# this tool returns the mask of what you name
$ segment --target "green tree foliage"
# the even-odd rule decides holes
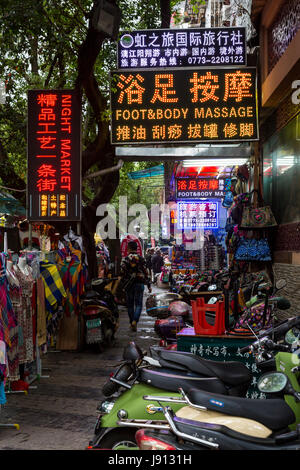
[[[38,89],[76,88],[82,94],[83,124],[82,175],[116,165],[115,152],[109,141],[109,72],[116,67],[116,43],[104,34],[91,29],[90,19],[98,0],[0,0],[0,19],[1,23],[0,36],[0,81],[5,82],[6,94],[6,103],[0,105],[0,176],[2,185],[18,189],[24,189],[26,185],[27,171],[27,90]],[[168,27],[170,20],[170,0],[118,0],[122,15],[120,31],[164,27]],[[87,236],[94,232],[97,222],[95,213],[98,205],[103,202],[109,202],[119,184],[119,172],[114,172],[110,178],[102,177],[84,180],[83,189],[84,211],[82,223],[83,231]],[[125,173],[121,172],[121,187],[128,191],[132,189],[125,185]],[[13,195],[24,200],[24,193],[12,192]],[[117,0],[110,0],[113,4]]]

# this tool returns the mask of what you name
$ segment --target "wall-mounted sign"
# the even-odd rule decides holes
[[[111,99],[111,143],[116,144],[135,144],[150,143],[154,144],[186,142],[190,143],[205,142],[231,142],[252,141],[258,139],[257,107],[256,84],[256,68],[245,68],[243,69],[178,69],[171,71],[156,71],[152,70],[133,72],[120,72],[112,73]]]
[[[168,29],[142,30],[123,33],[118,43],[118,69],[132,69],[178,67],[201,67],[236,66],[240,67],[246,65],[247,58],[246,49],[246,37],[245,28],[241,27],[221,28],[212,28]]]
[[[182,202],[177,202],[177,229],[195,229],[199,228],[208,229],[217,229],[219,225],[218,221],[219,203],[215,201],[194,202]]]
[[[74,90],[28,90],[28,171],[27,186],[28,208],[28,219],[34,221],[61,221],[65,220],[76,221],[81,220],[81,105],[79,97]]]
[[[225,180],[221,178],[220,179],[212,178],[200,178],[178,177],[175,181],[175,193],[177,199],[188,199],[211,198],[223,198],[225,195]]]

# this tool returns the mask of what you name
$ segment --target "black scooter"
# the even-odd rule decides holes
[[[280,372],[269,372],[259,379],[258,388],[266,394],[275,395],[281,397],[264,400],[224,396],[197,390],[190,390],[186,395],[182,390],[182,395],[189,406],[188,410],[194,412],[193,416],[184,413],[183,408],[180,410],[183,416],[176,416],[170,407],[164,407],[161,402],[159,411],[163,411],[167,423],[158,424],[156,431],[143,429],[137,432],[136,440],[141,450],[149,449],[149,440],[151,444],[151,450],[283,450],[300,450],[300,426],[295,408],[300,406],[300,392],[294,388],[287,375]],[[293,400],[293,407],[289,406],[290,402],[284,400],[283,396]],[[148,398],[153,402],[153,396]],[[158,430],[163,428],[163,434]]]
[[[91,281],[89,287],[84,295],[81,299],[81,308],[84,331],[84,340],[85,346],[90,348],[96,352],[102,352],[105,347],[112,345],[115,338],[115,334],[118,328],[119,313],[117,304],[112,293],[105,287],[113,281],[110,278],[106,279],[101,278]]]
[[[272,400],[250,399],[213,393],[201,390],[191,389],[186,393],[180,388],[181,398],[176,398],[152,396],[144,396],[144,400],[160,404],[153,408],[153,412],[163,412],[166,421],[130,422],[130,426],[140,428],[136,435],[136,440],[141,450],[192,450],[300,450],[300,359],[297,354],[292,353],[294,339],[299,343],[299,334],[300,316],[282,323],[272,332],[272,336],[262,336],[250,346],[243,348],[259,352],[260,357],[265,357],[267,361],[270,356],[270,351],[286,351],[275,354],[276,370],[263,374],[258,381],[258,389],[267,396],[271,396]],[[184,402],[187,406],[183,407],[175,414],[170,407],[171,399],[175,404]],[[128,426],[127,420],[121,420],[117,423],[121,426]],[[277,339],[282,339],[277,344],[270,338]],[[164,406],[162,402],[168,402],[168,406]],[[283,344],[282,336],[286,336]]]

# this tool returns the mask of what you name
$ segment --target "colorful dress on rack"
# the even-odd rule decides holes
[[[17,320],[10,297],[9,286],[6,275],[4,255],[1,255],[0,260],[0,340],[5,342],[7,350],[8,370],[3,371],[5,377],[8,376],[11,381],[18,380],[19,376],[19,367],[18,344],[18,324]]]
[[[34,361],[33,329],[32,312],[32,294],[34,281],[31,268],[27,266],[28,274],[23,273],[19,267],[16,264],[14,267],[17,278],[18,278],[21,290],[21,306],[18,312],[19,334],[19,360],[20,364]]]
[[[22,344],[23,333],[20,325],[19,320],[22,310],[22,290],[15,272],[9,271],[7,268],[6,272],[6,276],[8,281],[9,289],[9,295],[18,326],[18,346],[17,344],[18,352],[18,357],[15,364],[14,368],[15,370],[13,375],[10,370],[10,377],[11,381],[15,381],[20,379],[19,368],[19,361],[20,357],[19,353],[20,353],[19,349]]]

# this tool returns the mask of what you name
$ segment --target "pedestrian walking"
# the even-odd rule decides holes
[[[164,260],[160,250],[158,249],[157,249],[151,259],[152,269],[153,275],[155,280],[156,275],[161,273],[162,268],[164,265]]]
[[[147,251],[145,258],[146,262],[146,266],[148,270],[149,277],[152,279],[152,274],[151,276],[152,268],[152,263],[151,259],[154,253],[154,249],[153,248],[149,248]]]
[[[121,262],[121,272],[123,288],[126,293],[128,313],[130,324],[133,331],[137,331],[137,325],[142,311],[144,288],[146,284],[150,293],[151,291],[151,284],[146,265],[145,259],[141,256],[137,254],[137,243],[131,240],[128,244],[128,254]]]

